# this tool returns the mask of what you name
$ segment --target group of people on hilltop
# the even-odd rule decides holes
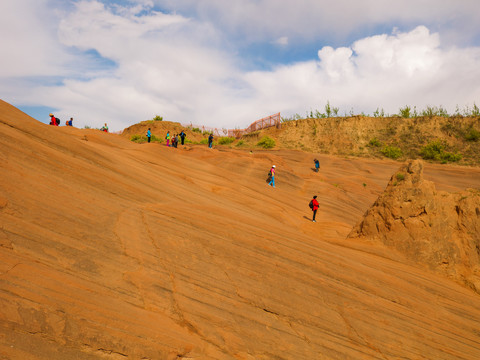
[[[50,122],[49,125],[55,126],[59,126],[61,122],[62,121],[58,118],[54,116],[55,115],[51,113],[49,114],[50,118]],[[73,117],[71,117],[70,120],[67,120],[65,125],[68,126],[73,126]]]
[[[50,121],[49,125],[56,126],[60,126],[61,122],[61,120],[52,113],[49,114],[50,120]],[[73,126],[73,117],[70,118],[70,119],[65,122],[65,126]],[[99,130],[106,132],[108,132],[108,127],[106,122],[103,127]]]
[[[187,136],[184,130],[183,130],[179,133],[175,134],[171,137],[169,130],[168,130],[165,137],[167,147],[172,147],[177,148],[180,139],[181,145],[185,145],[185,139]],[[146,135],[147,137],[147,142],[150,143],[151,141],[152,134],[151,132],[151,128],[148,128]],[[208,144],[209,148],[212,148],[213,142],[213,134],[210,134],[208,138]]]
[[[171,147],[177,148],[179,140],[180,138],[181,144],[182,145],[184,145],[185,140],[186,136],[186,134],[183,129],[181,132],[171,136],[169,131],[167,131],[167,133],[165,137],[166,141],[166,146],[168,147],[173,146]],[[148,142],[150,142],[151,136],[151,129],[149,128],[147,132],[147,136]],[[171,145],[170,143],[171,140]]]

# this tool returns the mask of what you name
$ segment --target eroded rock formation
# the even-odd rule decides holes
[[[480,190],[468,189],[458,193],[452,193],[437,191],[434,182],[423,179],[423,164],[419,159],[402,166],[391,178],[385,191],[366,213],[363,219],[350,233],[349,238],[366,238],[380,242],[399,251],[417,263],[426,265],[430,268],[466,285],[480,293]]]

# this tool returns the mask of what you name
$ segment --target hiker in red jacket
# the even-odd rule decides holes
[[[56,120],[55,116],[51,113],[49,115],[51,119],[50,121],[50,125],[57,126],[59,125]]]
[[[319,207],[319,204],[317,200],[316,201],[317,196],[315,195],[311,201],[311,208],[313,212],[313,218],[312,222],[316,222],[315,218],[316,216],[317,211]]]

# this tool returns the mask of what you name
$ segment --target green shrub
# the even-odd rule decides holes
[[[382,143],[375,137],[370,140],[368,145],[372,147],[381,147]]]
[[[202,133],[202,130],[198,128],[192,128],[192,132],[201,133]]]
[[[199,143],[200,144],[208,144],[208,139],[206,138],[202,139],[201,140]]]
[[[441,142],[437,140],[438,141],[433,141],[426,145],[421,149],[420,153],[424,159],[440,160],[440,155],[444,150],[444,146]]]
[[[147,141],[146,137],[142,137],[142,136],[138,134],[133,134],[135,135],[132,135],[130,139],[132,142],[141,143],[145,142]]]
[[[230,144],[235,141],[235,138],[233,137],[220,137],[218,140],[218,144],[222,145],[226,145]]]
[[[465,134],[465,139],[468,141],[478,141],[480,138],[480,132],[473,128],[472,127],[466,135]]]
[[[239,142],[235,145],[237,146],[241,146],[244,145],[244,141],[242,140],[238,141]]]
[[[385,113],[383,107],[380,111],[379,108],[378,108],[374,111],[373,116],[376,117],[385,117]]]
[[[396,179],[399,181],[403,181],[405,178],[405,174],[401,173],[397,173],[396,175]]]
[[[151,141],[154,142],[162,143],[165,140],[162,138],[158,137],[153,134],[151,136]]]
[[[272,148],[276,146],[275,140],[267,136],[264,136],[257,144],[257,146],[260,146],[266,149]]]
[[[148,140],[147,136],[143,135],[135,134],[131,136],[130,139],[133,142],[140,143],[144,143],[148,141]],[[163,141],[163,139],[156,136],[152,134],[151,137],[151,142],[155,142],[162,143]]]
[[[403,154],[401,149],[393,146],[387,145],[381,151],[383,155],[387,157],[392,159],[396,159],[400,158]]]
[[[462,159],[462,155],[457,153],[445,152],[441,154],[441,161],[442,163],[453,162],[457,162],[461,160]]]
[[[151,120],[156,121],[163,121],[163,117],[162,117],[158,115],[157,115]]]
[[[445,145],[441,141],[437,140],[431,142],[423,147],[420,152],[422,157],[427,160],[432,160],[439,161],[443,163],[450,162],[456,162],[462,159],[462,154],[447,152],[445,150]]]
[[[411,116],[411,106],[410,108],[407,104],[404,108],[400,108],[399,111],[399,115],[404,118],[410,118]]]

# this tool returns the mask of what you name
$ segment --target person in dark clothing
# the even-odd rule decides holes
[[[316,219],[316,214],[319,207],[319,204],[317,200],[316,201],[317,197],[316,194],[311,201],[311,208],[313,212],[313,217],[312,222],[316,222],[315,217]]]
[[[148,130],[146,134],[148,143],[152,142],[151,141],[151,130],[149,127]]]
[[[185,132],[182,130],[183,131],[179,134],[181,139],[181,145],[184,145],[184,141],[186,136]]]
[[[210,134],[208,138],[208,144],[209,148],[212,148],[213,142],[213,134]]]
[[[315,168],[315,172],[318,172],[319,171],[319,167],[320,167],[319,161],[318,159],[314,159]]]

